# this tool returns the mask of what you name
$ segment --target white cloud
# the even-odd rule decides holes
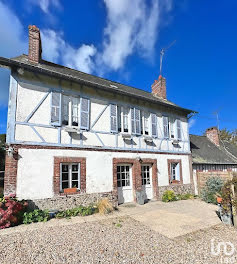
[[[60,2],[59,0],[30,0],[30,3],[33,4],[38,5],[44,13],[48,14],[50,13],[49,11],[50,7],[55,8],[59,8],[61,7]]]
[[[42,30],[41,32],[43,56],[44,59],[55,62],[56,63],[60,62],[64,65],[68,67],[80,70],[87,73],[92,73],[94,69],[94,63],[92,58],[96,53],[96,48],[92,45],[87,45],[83,44],[78,48],[73,48],[71,45],[64,41],[62,32],[56,32],[52,30],[46,29],[48,30]]]
[[[0,56],[7,57],[13,57],[21,54],[26,52],[27,48],[27,40],[25,36],[23,27],[20,21],[16,15],[5,5],[0,1],[0,34],[1,38],[0,45]],[[0,69],[0,105],[6,105],[8,100],[9,78],[9,71],[5,69]]]
[[[158,36],[158,30],[161,23],[161,12],[166,12],[171,10],[172,6],[172,0],[158,1],[160,0],[152,0],[150,5],[146,4],[146,2],[142,0],[104,0],[107,11],[107,25],[104,31],[105,40],[104,41],[104,47],[102,52],[99,56],[104,64],[104,67],[111,68],[113,71],[122,68],[128,56],[137,51],[141,57],[151,57],[154,51],[154,47]]]
[[[95,70],[95,66],[92,58],[96,53],[96,48],[92,45],[87,45],[83,44],[77,49],[72,48],[71,46],[67,46],[65,51],[66,51],[64,55],[63,56],[63,61],[65,65],[71,68],[79,69],[79,70],[87,73],[91,73]]]
[[[107,20],[103,38],[102,45],[98,45],[99,50],[92,44],[89,45],[83,44],[76,47],[71,45],[64,38],[63,32],[47,29],[41,29],[41,33],[44,59],[89,73],[96,73],[102,75],[107,72],[121,70],[129,56],[135,53],[142,57],[148,58],[152,58],[155,46],[163,20],[164,15],[171,11],[172,7],[172,0],[152,0],[148,1],[140,0],[104,0],[107,16]],[[0,46],[0,56],[11,57],[27,52],[28,42],[27,31],[23,29],[23,26],[17,16],[5,5],[0,0],[0,35],[5,37],[1,39]],[[38,5],[42,11],[50,16],[50,8],[61,8],[60,0],[38,0],[40,1],[28,0],[33,4]],[[0,87],[1,91],[0,102],[6,102],[8,91],[8,85],[1,81]],[[6,79],[7,72],[1,73],[3,79]]]

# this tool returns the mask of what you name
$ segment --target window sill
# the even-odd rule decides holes
[[[180,185],[184,184],[180,181],[174,180],[171,182],[170,181],[170,185]]]

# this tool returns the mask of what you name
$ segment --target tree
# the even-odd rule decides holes
[[[0,171],[4,171],[5,165],[5,149],[6,135],[4,134],[0,134]]]
[[[232,131],[230,131],[225,128],[226,129],[223,129],[219,131],[220,139],[224,141],[228,141],[229,142],[237,145],[237,129],[235,129]]]

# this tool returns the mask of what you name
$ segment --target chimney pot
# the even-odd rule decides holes
[[[29,28],[29,47],[28,58],[30,62],[37,63],[41,60],[41,55],[42,51],[41,42],[40,32],[39,28],[34,25],[29,25],[28,30]]]
[[[206,137],[213,143],[217,146],[220,146],[219,135],[217,127],[210,127],[212,128],[208,128],[206,131]]]
[[[158,79],[159,80],[155,80],[151,87],[152,87],[152,93],[153,95],[161,98],[166,99],[166,79],[160,75]]]

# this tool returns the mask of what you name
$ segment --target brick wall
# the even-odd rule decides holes
[[[117,158],[113,158],[113,191],[116,196],[118,196],[117,189],[117,165],[126,163],[132,165],[132,171],[133,193],[134,200],[136,203],[136,191],[138,191],[142,190],[142,183],[141,168],[142,164],[151,164],[152,166],[152,174],[153,194],[154,198],[157,199],[158,197],[158,190],[157,169],[157,160],[155,159],[143,159],[139,160],[139,159],[118,158]]]
[[[18,154],[17,152],[12,155],[14,156],[8,156],[6,153],[5,166],[4,185],[4,196],[8,196],[11,194],[15,195],[16,193],[17,175],[17,168],[18,158]]]
[[[159,79],[154,81],[154,83],[152,85],[152,94],[156,96],[160,97],[164,99],[166,99],[166,79],[164,77],[160,76],[159,75]]]
[[[86,192],[86,158],[70,157],[54,157],[54,180],[53,178],[54,184],[54,194],[56,195],[60,194],[60,164],[63,163],[80,163],[80,192]]]

